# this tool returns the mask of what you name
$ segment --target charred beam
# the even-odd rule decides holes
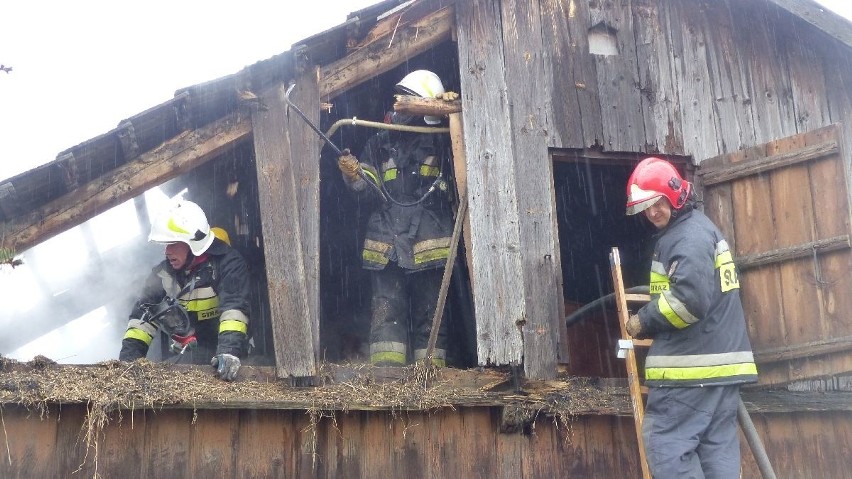
[[[327,100],[335,97],[343,92],[399,65],[411,57],[426,51],[443,42],[450,39],[454,24],[454,8],[450,6],[441,9],[416,21],[388,32],[380,39],[388,41],[376,41],[334,63],[324,66],[320,73],[320,98]]]
[[[31,213],[0,225],[0,247],[21,252],[62,232],[80,224],[112,207],[136,196],[150,188],[181,175],[210,160],[251,134],[251,124],[248,118],[233,114],[203,128],[182,134],[108,174],[81,186]]]

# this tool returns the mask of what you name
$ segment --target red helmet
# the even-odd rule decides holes
[[[648,157],[641,161],[635,168],[628,181],[627,188],[627,215],[632,215],[640,213],[655,203],[661,197],[666,197],[674,209],[678,210],[684,206],[692,190],[692,184],[684,180],[671,163],[656,157]]]

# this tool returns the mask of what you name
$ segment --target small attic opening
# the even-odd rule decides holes
[[[323,148],[321,163],[320,202],[320,293],[321,297],[320,338],[320,359],[335,362],[367,362],[369,358],[369,341],[371,309],[370,273],[362,268],[360,255],[367,221],[374,206],[367,200],[360,200],[348,190],[336,165],[336,157],[331,148]],[[409,59],[404,63],[357,86],[332,99],[332,110],[322,112],[320,128],[325,132],[339,120],[353,118],[382,123],[386,115],[393,111],[395,86],[406,74],[419,69],[431,70],[439,75],[446,91],[459,91],[459,69],[456,43],[448,41]],[[476,365],[475,327],[464,255],[460,249],[448,293],[447,306],[443,321],[448,323],[450,342],[447,360],[450,367],[468,367]],[[337,129],[330,139],[341,149],[347,148],[359,157],[366,141],[380,130],[347,124]],[[452,174],[451,161],[445,173]]]
[[[640,215],[630,216],[625,215],[627,181],[636,163],[648,155],[635,153],[604,153],[586,150],[552,152],[554,184],[566,317],[581,307],[613,291],[609,261],[609,254],[613,246],[619,248],[625,287],[647,285],[656,229]],[[600,308],[567,326],[569,358],[567,368],[570,375],[609,378],[626,377],[625,363],[614,355],[620,332],[615,308]],[[691,179],[691,170],[687,169],[688,159],[665,156]]]
[[[609,56],[619,55],[616,33],[618,31],[602,22],[592,27],[588,31],[588,35],[589,53],[594,55]]]

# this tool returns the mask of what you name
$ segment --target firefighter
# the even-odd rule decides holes
[[[183,354],[189,347],[193,362],[208,362],[216,368],[217,376],[225,380],[235,379],[247,346],[247,327],[249,319],[249,291],[247,266],[241,255],[230,247],[227,234],[219,228],[210,228],[204,211],[195,203],[181,200],[153,221],[149,242],[165,244],[165,259],[153,269],[132,311],[119,356],[121,361],[131,361],[145,356],[159,328],[171,336],[173,351]]]
[[[651,472],[655,478],[704,477],[709,478],[730,478],[740,476],[740,450],[736,423],[741,384],[757,382],[757,374],[740,298],[738,276],[729,246],[719,230],[696,206],[691,182],[685,181],[670,162],[650,156],[639,163],[627,182],[627,215],[642,213],[658,230],[650,272],[651,301],[628,319],[627,332],[636,338],[654,338],[645,363],[645,383],[649,389],[642,431]]]
[[[371,308],[370,363],[382,366],[398,366],[407,364],[412,354],[414,361],[425,357],[442,278],[443,268],[449,253],[452,228],[452,218],[446,174],[449,169],[448,135],[382,130],[367,141],[359,160],[346,150],[337,162],[348,188],[361,197],[371,197],[375,204],[368,221],[361,256],[363,268],[370,270],[372,293]],[[447,94],[439,77],[431,71],[417,70],[405,76],[396,86],[397,93],[433,98]],[[428,116],[415,118],[394,113],[391,123],[415,126],[438,125],[442,120],[438,117]],[[446,321],[442,321],[433,355],[433,364],[446,366]]]

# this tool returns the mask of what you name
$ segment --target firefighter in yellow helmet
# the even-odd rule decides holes
[[[227,233],[210,228],[205,213],[197,204],[189,201],[181,201],[154,219],[148,241],[165,245],[165,260],[155,267],[145,284],[140,298],[133,307],[118,359],[128,362],[146,356],[150,345],[158,330],[162,329],[171,337],[173,351],[186,355],[195,363],[212,363],[219,377],[226,380],[235,379],[247,347],[247,330],[249,318],[249,291],[247,266],[241,255],[229,246]]]
[[[376,365],[398,366],[425,357],[441,283],[443,268],[449,253],[453,214],[450,205],[448,180],[449,158],[449,140],[447,134],[437,134],[381,130],[368,140],[358,160],[354,155],[340,156],[338,164],[348,188],[360,197],[374,200],[361,255],[363,267],[371,272],[372,312],[370,339],[370,362]],[[416,70],[405,76],[396,86],[397,93],[433,98],[446,93],[439,77],[429,70]],[[423,126],[440,124],[442,118],[430,116],[418,117],[393,114],[392,123]],[[433,363],[442,366],[446,364],[446,320],[441,325],[433,355]]]
[[[736,424],[740,385],[757,381],[757,372],[747,332],[736,269],[729,246],[719,230],[695,205],[691,183],[685,181],[671,163],[659,158],[651,157],[639,162],[627,182],[627,215],[641,214],[659,230],[651,265],[650,280],[651,301],[628,319],[627,330],[634,337],[654,339],[645,362],[646,385],[650,388],[642,429],[649,466],[654,477],[667,478],[696,477],[719,478],[740,477],[740,450]]]

